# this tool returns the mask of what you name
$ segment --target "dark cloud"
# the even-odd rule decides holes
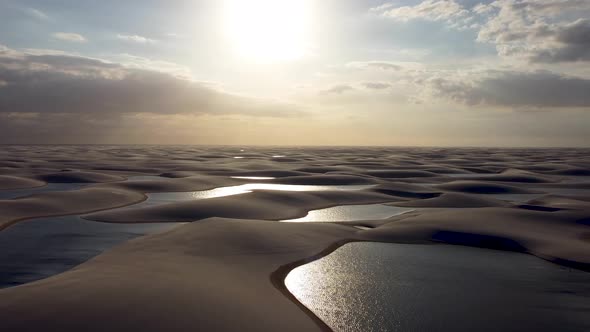
[[[532,61],[537,62],[549,63],[583,61],[590,61],[590,19],[581,19],[573,23],[565,26],[555,32],[553,38],[559,44],[555,48],[539,51],[531,57]]]
[[[164,62],[149,62],[150,69],[143,68],[145,61],[128,64],[112,63],[97,59],[64,54],[26,54],[0,45],[0,143],[158,143],[199,142],[199,137],[207,137],[206,142],[213,142],[216,133],[204,133],[202,123],[219,123],[217,119],[228,117],[249,121],[254,117],[277,118],[293,117],[304,114],[297,106],[284,103],[247,97],[229,93],[214,88],[209,84],[196,82],[188,78],[182,67]],[[229,135],[240,128],[212,128],[217,132]]]
[[[123,65],[89,58],[67,55],[30,55],[17,52],[0,46],[0,112],[19,113],[83,113],[106,117],[110,114],[137,113],[172,114],[234,114],[255,116],[284,117],[301,115],[303,113],[292,105],[240,96],[214,89],[207,85],[174,75],[170,73],[127,67]]]
[[[547,71],[525,72],[497,71],[490,71],[478,74],[471,82],[466,82],[465,79],[439,78],[430,81],[430,85],[437,96],[451,99],[469,105],[485,105],[516,108],[528,107],[533,108],[575,108],[590,107],[590,80],[581,78],[565,76]]]

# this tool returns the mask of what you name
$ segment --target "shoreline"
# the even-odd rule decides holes
[[[83,210],[69,211],[62,213],[52,213],[33,215],[28,215],[12,219],[8,217],[5,221],[0,219],[0,232],[7,228],[17,223],[29,220],[41,218],[48,218],[64,216],[68,216],[77,215],[81,216],[85,214],[108,210],[116,208],[120,208],[140,203],[145,201],[148,199],[148,195],[142,194],[143,196],[141,199],[128,202],[126,202],[123,204],[111,206],[101,207],[97,209],[91,209]],[[37,194],[33,194],[31,195],[10,200],[1,200],[0,204],[4,201],[17,201],[21,199],[35,199]]]

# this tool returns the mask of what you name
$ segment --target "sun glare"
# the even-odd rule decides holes
[[[246,57],[259,62],[273,62],[294,60],[305,56],[310,26],[310,11],[309,0],[226,0],[225,16],[226,32],[232,47],[240,57]]]

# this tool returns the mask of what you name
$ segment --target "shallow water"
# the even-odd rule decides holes
[[[6,190],[0,190],[0,199],[11,199],[28,196],[33,194],[46,192],[57,191],[63,191],[78,190],[89,184],[85,183],[48,183],[47,185],[39,187],[22,189]]]
[[[374,187],[374,185],[335,185],[327,186],[305,185],[290,185],[261,183],[250,183],[241,185],[216,188],[211,190],[188,192],[174,192],[152,193],[147,194],[149,198],[144,202],[133,206],[133,208],[141,206],[151,206],[166,203],[223,197],[237,195],[251,192],[255,190],[297,191],[321,191],[336,190],[351,191],[368,189]]]
[[[176,227],[179,223],[125,224],[117,224],[96,222],[84,220],[76,216],[63,216],[65,217],[41,218],[16,223],[0,232],[0,288],[14,286],[45,278],[68,270],[111,248],[116,245],[140,236],[164,231]]]
[[[0,199],[11,199],[28,196],[34,194],[46,192],[61,191],[68,191],[81,189],[87,186],[96,185],[93,183],[48,183],[45,185],[40,187],[6,190],[0,190]],[[151,180],[162,179],[161,177],[155,176],[132,176],[122,182],[136,180]]]
[[[402,214],[414,210],[410,208],[397,207],[379,204],[372,204],[370,205],[357,205],[339,206],[328,208],[309,211],[309,212],[305,217],[296,219],[282,220],[284,222],[310,222],[333,221],[349,221],[372,220],[379,220]]]
[[[275,177],[271,177],[253,176],[231,176],[231,178],[238,179],[256,180],[271,180],[275,179]]]
[[[336,331],[590,331],[590,273],[565,268],[525,254],[446,245],[415,245],[366,243],[349,243],[323,258],[295,269],[285,279],[286,286],[299,300]]]

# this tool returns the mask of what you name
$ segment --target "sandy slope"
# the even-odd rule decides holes
[[[144,194],[132,191],[98,188],[88,188],[75,191],[39,193],[26,197],[9,200],[0,200],[0,230],[17,221],[27,219],[44,216],[55,216],[71,214],[78,214],[123,206],[142,201],[147,197]]]
[[[270,275],[285,264],[304,259],[322,252],[334,242],[354,234],[354,228],[329,224],[294,224],[270,222],[210,219],[202,222],[190,224],[162,235],[146,237],[129,243],[63,274],[27,285],[0,291],[0,317],[3,329],[10,331],[284,331],[320,331],[323,326],[300,308],[271,283]]]

